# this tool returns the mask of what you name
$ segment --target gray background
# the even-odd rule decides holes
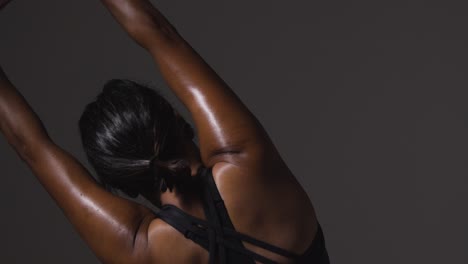
[[[437,263],[468,264],[467,189],[468,162],[467,59],[467,5],[447,1],[386,1],[386,5],[378,1],[245,1],[153,1],[180,32],[233,89],[264,125],[289,166],[306,189],[315,206],[326,236],[326,241],[332,262],[354,264]],[[40,116],[56,142],[85,162],[78,135],[77,122],[86,103],[92,100],[107,79],[127,77],[162,86],[163,82],[148,54],[129,39],[98,1],[15,1],[0,14],[0,64]],[[59,209],[1,136],[0,157],[2,183],[0,195],[1,217],[1,263],[99,263],[93,254],[82,241]],[[167,87],[162,87],[164,92],[172,96]]]

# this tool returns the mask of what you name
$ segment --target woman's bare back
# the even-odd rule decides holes
[[[236,230],[250,236],[300,255],[308,249],[314,239],[317,228],[317,222],[312,204],[305,192],[284,163],[276,157],[276,161],[272,159],[268,162],[257,158],[244,163],[239,160],[234,165],[232,156],[230,162],[219,162],[212,169],[214,179],[228,211],[230,217]],[[155,219],[150,228],[150,233],[153,238],[155,257],[158,263],[208,263],[209,256],[206,250],[185,237],[175,229],[160,219]],[[279,263],[293,263],[292,260],[256,246],[243,242],[246,248]],[[197,217],[204,219],[202,204],[197,204],[198,209],[193,211]],[[177,253],[167,254],[177,247]],[[263,164],[273,164],[267,167]],[[252,176],[253,172],[257,176]]]

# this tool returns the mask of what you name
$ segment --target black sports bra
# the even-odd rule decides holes
[[[319,223],[318,226],[318,231],[313,241],[307,250],[301,255],[296,254],[241,233],[236,231],[230,219],[224,203],[220,195],[213,178],[211,168],[200,167],[199,172],[199,176],[203,183],[203,191],[204,209],[207,220],[197,218],[186,213],[177,207],[172,205],[164,205],[159,212],[156,213],[159,218],[167,223],[183,234],[188,239],[190,239],[204,248],[209,251],[209,264],[219,263],[223,264],[242,263],[255,264],[255,261],[268,264],[274,264],[275,262],[244,247],[242,241],[249,243],[294,260],[294,263],[323,264],[330,264],[328,253],[325,246],[324,234]]]

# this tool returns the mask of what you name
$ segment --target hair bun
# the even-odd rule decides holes
[[[178,189],[182,187],[191,180],[191,171],[190,164],[187,160],[183,159],[178,159],[162,161],[155,158],[151,160],[151,167],[154,172],[156,177],[160,179],[161,183],[161,188],[164,193],[166,186],[171,192],[175,185]]]

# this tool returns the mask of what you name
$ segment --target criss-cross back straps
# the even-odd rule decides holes
[[[171,205],[166,205],[157,213],[158,217],[175,228],[187,238],[190,239],[207,250],[213,249],[210,244],[220,245],[224,248],[228,248],[244,255],[252,258],[262,263],[269,264],[275,264],[277,263],[246,248],[241,247],[237,244],[232,242],[229,238],[233,238],[244,241],[286,257],[291,258],[295,258],[299,257],[295,254],[238,232],[229,228],[223,227],[222,232],[223,236],[216,234],[215,227],[210,222],[190,216],[183,211],[176,207]],[[216,254],[212,253],[209,257],[216,260]],[[214,232],[215,234],[214,238],[210,236],[210,230]]]
[[[222,223],[225,228],[220,230],[216,229],[217,234],[224,238],[226,235],[235,238],[239,241],[244,241],[260,247],[288,258],[298,259],[300,256],[291,252],[267,243],[236,231],[229,217],[223,200],[218,190],[210,169],[206,169],[202,175],[203,179],[206,183],[207,191],[205,191],[206,197],[205,201],[209,203],[208,209],[212,212],[211,214],[216,217],[217,221]],[[243,251],[244,253],[248,252],[255,253],[247,249],[241,244],[234,244],[229,247],[231,248],[235,247],[237,252]],[[231,244],[230,242],[223,239],[225,243]],[[258,254],[257,258],[265,258]],[[268,259],[262,259],[265,261]]]
[[[227,212],[224,202],[217,188],[211,173],[211,169],[205,169],[201,171],[200,175],[204,183],[204,188],[203,192],[204,198],[204,208],[207,221],[189,215],[175,206],[169,205],[165,205],[158,214],[161,219],[174,227],[186,237],[192,240],[210,252],[210,264],[215,262],[217,256],[222,264],[228,263],[227,258],[226,248],[233,250],[247,257],[254,259],[263,263],[272,264],[276,262],[245,248],[241,241],[244,241],[288,258],[299,259],[299,255],[259,240],[235,230]]]
[[[210,252],[210,264],[214,264],[217,255],[221,264],[226,264],[227,262],[226,249],[224,243],[220,243],[221,240],[224,240],[223,229],[223,224],[225,225],[227,224],[221,222],[220,212],[218,211],[216,207],[219,202],[223,202],[220,195],[214,191],[210,183],[211,174],[207,173],[209,172],[206,168],[203,172],[201,176],[205,184],[203,190],[205,215],[207,219],[210,224],[210,228],[208,230],[209,234]]]

